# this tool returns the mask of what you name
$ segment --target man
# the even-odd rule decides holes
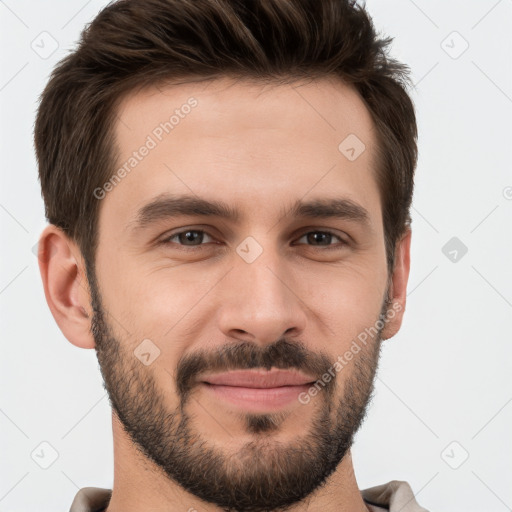
[[[378,39],[366,10],[349,0],[144,0],[123,0],[109,4],[83,32],[79,47],[58,65],[43,93],[35,127],[35,141],[48,225],[40,238],[40,266],[47,302],[64,336],[77,347],[95,349],[113,411],[114,489],[84,488],[76,496],[71,511],[315,511],[422,511],[407,483],[398,481],[359,491],[349,451],[370,399],[382,341],[398,332],[404,311],[410,263],[410,209],[417,152],[415,111],[404,86],[407,68],[386,56],[388,40]]]

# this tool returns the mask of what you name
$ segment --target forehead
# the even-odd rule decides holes
[[[258,218],[282,214],[284,204],[292,204],[307,196],[312,199],[336,198],[341,195],[363,205],[375,218],[380,218],[380,199],[374,176],[376,135],[371,117],[363,101],[355,90],[335,78],[275,85],[224,78],[215,80],[151,87],[125,97],[118,107],[115,131],[118,150],[118,160],[111,185],[101,208],[100,223],[104,223],[104,217],[122,217],[125,224],[131,223],[142,206],[162,194],[184,194],[231,203],[239,210],[249,214],[258,213]]]
[[[335,78],[318,79],[307,82],[267,83],[262,80],[237,80],[226,77],[217,79],[147,87],[140,91],[125,96],[118,106],[115,130],[118,140],[132,146],[139,142],[134,138],[144,134],[151,134],[160,142],[160,136],[165,137],[170,145],[173,139],[165,136],[171,133],[175,137],[187,138],[193,145],[195,136],[220,137],[228,135],[242,135],[242,131],[251,131],[251,135],[261,130],[283,132],[303,143],[323,141],[325,146],[329,146],[347,132],[357,135],[371,145],[373,141],[373,123],[364,102],[354,88]],[[172,125],[170,132],[162,125],[168,122]]]

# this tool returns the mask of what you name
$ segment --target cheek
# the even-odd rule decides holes
[[[104,305],[119,324],[120,333],[126,338],[128,330],[133,343],[148,338],[163,346],[172,346],[178,353],[201,334],[201,329],[216,327],[207,324],[212,321],[215,312],[218,296],[226,282],[220,283],[228,267],[212,262],[185,264],[167,268],[162,264],[144,265],[134,256],[111,248],[110,253],[105,249],[97,255],[97,271]],[[287,272],[290,288],[297,294],[298,308],[304,308],[309,321],[304,337],[319,348],[323,347],[329,354],[333,349],[333,344],[341,350],[366,328],[375,324],[381,309],[386,283],[385,255],[369,251],[365,253],[354,254],[338,265],[329,265],[316,262],[297,266],[291,261]]]
[[[386,287],[386,277],[384,267],[382,272],[378,272],[367,266],[363,268],[353,266],[330,272],[326,275],[318,276],[315,280],[315,286],[310,288],[307,295],[307,305],[321,321],[319,328],[323,330],[330,342],[327,348],[330,353],[333,349],[333,343],[338,352],[343,351],[358,335],[376,324],[381,310]],[[378,268],[377,264],[372,268]]]
[[[107,264],[103,266],[99,277],[104,305],[125,329],[124,336],[128,330],[134,340],[148,338],[160,344],[173,339],[173,346],[178,333],[181,340],[184,329],[192,334],[190,324],[196,311],[200,311],[203,304],[200,300],[207,296],[223,274],[196,267],[187,269],[185,265],[172,268],[154,267],[150,269],[146,266],[137,264],[135,259],[131,260],[120,256],[115,266]]]

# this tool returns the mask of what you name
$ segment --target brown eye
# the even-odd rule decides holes
[[[166,238],[161,242],[164,244],[175,244],[190,247],[196,247],[204,244],[203,243],[205,238],[210,236],[206,232],[202,230],[190,229],[175,233]]]
[[[346,243],[341,237],[329,231],[311,231],[305,234],[298,240],[306,239],[306,243],[307,243],[313,246],[331,248],[335,248],[339,247],[341,241],[341,245],[345,245]],[[333,239],[335,242],[333,245]]]

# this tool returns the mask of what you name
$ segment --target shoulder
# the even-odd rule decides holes
[[[408,482],[396,480],[360,491],[363,499],[372,505],[382,506],[391,512],[399,511],[406,512],[428,512],[425,508],[421,507],[416,500],[415,496]]]
[[[103,488],[91,487],[84,487],[78,491],[71,505],[70,512],[101,512],[108,504],[111,498],[112,490]]]

